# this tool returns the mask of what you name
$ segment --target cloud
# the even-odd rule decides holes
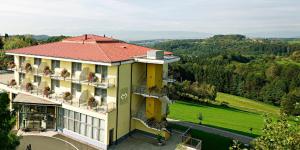
[[[180,0],[154,0],[150,1],[146,0],[8,0],[0,0],[0,16],[1,20],[0,29],[0,33],[7,32],[13,34],[20,34],[27,33],[56,35],[59,34],[67,34],[72,35],[86,33],[125,30],[162,31],[190,31],[212,33],[241,33],[260,32],[264,31],[268,32],[295,31],[300,31],[300,0],[253,0],[249,1],[241,0],[188,0],[184,1]]]

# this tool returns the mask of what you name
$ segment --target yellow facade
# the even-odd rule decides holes
[[[166,138],[169,136],[165,131],[156,129],[149,127],[142,121],[133,119],[132,115],[135,114],[143,108],[145,115],[148,119],[152,118],[157,121],[161,121],[163,117],[162,114],[162,110],[164,106],[158,98],[150,97],[146,97],[139,95],[133,94],[132,91],[133,86],[137,86],[146,85],[148,89],[161,89],[163,85],[163,74],[166,69],[166,65],[157,64],[135,63],[129,63],[111,66],[108,66],[107,71],[108,82],[116,84],[114,86],[106,88],[107,92],[107,103],[111,102],[116,104],[115,110],[104,115],[98,116],[100,119],[105,119],[106,123],[105,127],[106,133],[104,143],[108,144],[113,141],[109,140],[112,135],[114,143],[118,139],[122,138],[132,131],[139,130],[147,132],[155,135],[160,134]],[[58,79],[60,83],[60,87],[66,92],[71,92],[72,82],[70,79],[54,78],[47,76],[38,75],[41,76],[41,82],[47,83],[47,86],[51,87],[51,79]],[[81,92],[87,91],[93,96],[95,92],[96,86],[85,83],[79,83],[81,86]],[[60,69],[67,69],[70,74],[72,71],[72,62],[70,61],[60,60]],[[89,70],[85,73],[95,72],[96,65],[92,64],[82,63],[82,70]],[[26,73],[24,78],[28,78],[33,83],[35,72],[31,73]],[[42,63],[44,63],[51,68],[51,59],[42,58]],[[64,106],[68,109],[80,112],[86,112],[72,106]],[[33,67],[34,61],[34,57],[26,57],[26,62],[30,63]],[[18,64],[19,58],[15,56],[15,63]],[[19,74],[15,72],[15,77],[19,79]],[[113,135],[108,134],[113,129]],[[97,117],[94,113],[92,116]],[[145,108],[141,107],[145,105]]]

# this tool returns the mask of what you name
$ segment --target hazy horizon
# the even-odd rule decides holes
[[[192,38],[201,38],[217,34],[242,34],[251,37],[300,37],[300,1],[296,0],[254,0],[250,1],[230,0],[216,0],[212,1],[206,0],[191,0],[183,2],[178,0],[150,1],[124,0],[111,0],[107,1],[103,0],[54,0],[50,1],[44,0],[28,0],[24,1],[12,0],[9,1],[1,0],[0,13],[1,20],[0,29],[0,33],[16,34],[55,35],[81,35],[87,33],[112,36],[116,38],[134,40],[141,39]]]

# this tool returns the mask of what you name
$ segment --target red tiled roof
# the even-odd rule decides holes
[[[52,43],[44,44],[28,47],[10,50],[6,51],[8,53],[33,55],[62,58],[82,60],[100,62],[112,62],[123,61],[133,59],[133,57],[146,55],[147,51],[152,50],[149,48],[135,45],[126,43],[115,39],[99,36],[93,35],[81,36],[68,38],[60,42],[56,42]],[[165,55],[169,55],[173,53],[170,52],[165,52]]]

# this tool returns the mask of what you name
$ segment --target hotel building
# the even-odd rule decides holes
[[[6,51],[6,55],[12,55],[15,60],[7,65],[11,71],[11,76],[6,76],[7,83],[0,83],[0,89],[7,91],[12,99],[11,108],[17,111],[17,121],[16,128],[23,130],[51,130],[59,132],[74,139],[88,143],[102,149],[106,149],[111,145],[125,138],[132,132],[138,131],[152,135],[160,135],[167,139],[169,138],[170,134],[166,127],[167,123],[165,118],[168,114],[168,106],[171,102],[168,97],[165,85],[174,81],[168,78],[168,64],[180,60],[171,53],[130,44],[116,39],[93,35],[84,35],[80,36],[68,38],[63,41],[10,50]],[[0,78],[4,79],[3,75]]]

